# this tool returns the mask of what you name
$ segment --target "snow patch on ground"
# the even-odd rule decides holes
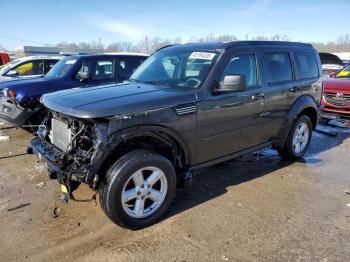
[[[0,141],[5,141],[11,139],[9,138],[11,137],[7,136],[0,134]]]

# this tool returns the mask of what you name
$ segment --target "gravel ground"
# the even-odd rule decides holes
[[[274,150],[266,150],[196,172],[192,184],[179,191],[171,210],[161,222],[143,230],[133,231],[120,228],[109,221],[99,207],[90,202],[70,202],[67,206],[56,199],[59,193],[57,183],[48,179],[46,169],[34,156],[25,154],[26,147],[32,135],[21,129],[7,129],[7,124],[0,124],[0,235],[2,239],[0,247],[1,261],[180,261],[350,261],[350,128],[337,128],[339,134],[335,137],[314,132],[311,147],[303,161],[295,162],[282,162]],[[92,193],[85,185],[77,189],[77,197],[84,199],[90,198]],[[30,203],[30,204],[12,211],[8,208]]]

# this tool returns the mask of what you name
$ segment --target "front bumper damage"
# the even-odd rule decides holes
[[[25,121],[29,119],[31,117],[34,112],[30,109],[24,108],[14,99],[2,96],[0,96],[0,118],[12,124],[19,126],[23,125]]]
[[[61,183],[61,194],[59,199],[66,203],[71,199],[76,200],[73,194],[74,191],[78,188],[81,183],[89,184],[90,188],[94,190],[97,188],[98,176],[94,170],[89,163],[84,165],[80,165],[78,169],[74,164],[68,164],[65,160],[66,156],[63,152],[56,148],[51,144],[38,138],[34,138],[27,149],[27,154],[35,154],[38,158],[44,162],[48,169],[48,175],[50,179],[57,180],[60,185]],[[95,193],[91,199],[93,201],[96,197]]]
[[[93,147],[89,150],[89,154],[78,154],[79,149],[65,152],[59,149],[44,138],[40,133],[40,127],[38,131],[38,136],[33,139],[27,149],[27,153],[34,154],[45,163],[48,169],[48,175],[50,179],[57,180],[59,184],[64,185],[67,191],[62,190],[66,195],[64,203],[70,199],[74,199],[73,193],[78,187],[82,183],[88,184],[92,190],[96,190],[98,186],[99,178],[97,170],[99,169],[103,161],[103,154],[100,153],[105,151],[105,141],[99,136],[93,138]],[[100,130],[97,126],[96,130]],[[98,131],[97,134],[101,134]]]

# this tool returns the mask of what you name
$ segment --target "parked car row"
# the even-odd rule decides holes
[[[212,165],[269,146],[277,150],[283,158],[294,160],[303,157],[311,141],[312,133],[324,106],[328,113],[347,113],[350,97],[347,66],[335,76],[322,82],[325,68],[316,50],[309,44],[286,42],[252,41],[223,43],[217,42],[167,46],[159,50],[148,58],[144,55],[117,54],[70,56],[61,59],[44,77],[11,81],[0,83],[3,95],[0,99],[0,117],[17,125],[36,120],[40,125],[28,148],[28,153],[35,154],[47,164],[49,177],[58,181],[62,192],[61,199],[67,202],[74,197],[74,192],[83,182],[100,195],[101,206],[108,217],[115,223],[124,227],[136,229],[151,225],[160,219],[169,208],[178,185],[191,178],[193,170]]]

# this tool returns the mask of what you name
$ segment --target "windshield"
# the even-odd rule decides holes
[[[208,51],[209,52],[201,52],[185,50],[176,50],[170,48],[159,51],[147,59],[145,62],[141,64],[131,76],[129,80],[134,81],[146,82],[163,85],[188,89],[198,88],[202,83],[204,81],[212,66],[215,62],[217,57],[217,53]]]
[[[350,78],[350,65],[347,66],[339,72],[336,76],[336,78]]]
[[[77,60],[76,58],[68,57],[66,57],[55,64],[52,68],[45,76],[45,77],[52,78],[59,78],[63,77],[76,62]]]

